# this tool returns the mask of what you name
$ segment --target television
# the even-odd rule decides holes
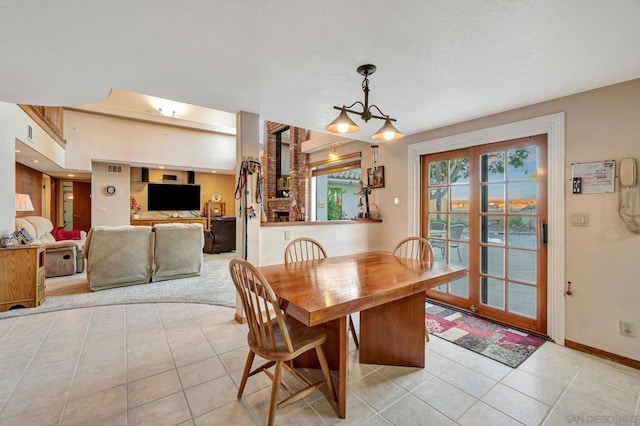
[[[166,184],[148,183],[148,211],[165,211],[188,210],[200,210],[200,196],[201,190],[200,185],[174,184]]]

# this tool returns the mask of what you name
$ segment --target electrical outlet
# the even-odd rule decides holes
[[[635,323],[630,321],[622,320],[620,320],[620,334],[625,335],[623,336],[635,337],[636,332],[635,331]]]
[[[284,239],[285,241],[289,241],[290,239],[290,231],[284,231]]]

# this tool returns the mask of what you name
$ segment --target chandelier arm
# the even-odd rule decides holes
[[[380,116],[374,115],[371,116],[374,118],[375,118],[387,120],[387,119],[394,122],[397,120],[395,119],[394,119],[383,113],[378,106],[374,104],[369,107],[369,111],[371,111],[372,108],[374,108],[379,112]]]

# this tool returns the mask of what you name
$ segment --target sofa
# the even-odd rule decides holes
[[[94,226],[89,232],[84,247],[84,255],[87,260],[87,278],[90,290],[94,291],[123,286],[149,283],[151,278],[153,266],[153,249],[154,235],[150,226],[137,226],[126,225],[117,227],[101,226]]]
[[[216,217],[211,219],[211,227],[205,247],[205,252],[210,253],[217,253],[237,250],[236,249],[236,216],[223,216],[221,217]]]
[[[45,277],[54,277],[72,275],[83,271],[85,266],[85,260],[83,254],[82,248],[84,244],[86,235],[84,231],[78,233],[81,238],[78,240],[64,240],[56,241],[52,233],[54,227],[51,221],[45,217],[37,216],[24,216],[26,217],[16,218],[15,225],[16,230],[23,228],[31,235],[35,244],[44,245],[46,254],[45,259]]]
[[[88,234],[84,248],[84,253],[87,260],[87,277],[90,290],[94,291],[123,286],[146,284],[152,281],[159,281],[199,275],[202,270],[203,261],[202,248],[204,243],[203,228],[201,224],[158,224],[153,227],[147,226],[133,226],[129,225],[112,227],[104,226],[94,226]]]
[[[153,230],[155,235],[154,246],[154,265],[152,279],[156,281],[188,277],[198,275],[202,272],[203,258],[204,231],[202,224],[165,223],[154,225]]]

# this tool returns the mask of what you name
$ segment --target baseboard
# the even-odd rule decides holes
[[[610,360],[615,362],[621,364],[640,370],[640,361],[639,361],[595,348],[565,339],[564,343],[566,347],[577,350],[581,352],[587,353],[598,357]]]

